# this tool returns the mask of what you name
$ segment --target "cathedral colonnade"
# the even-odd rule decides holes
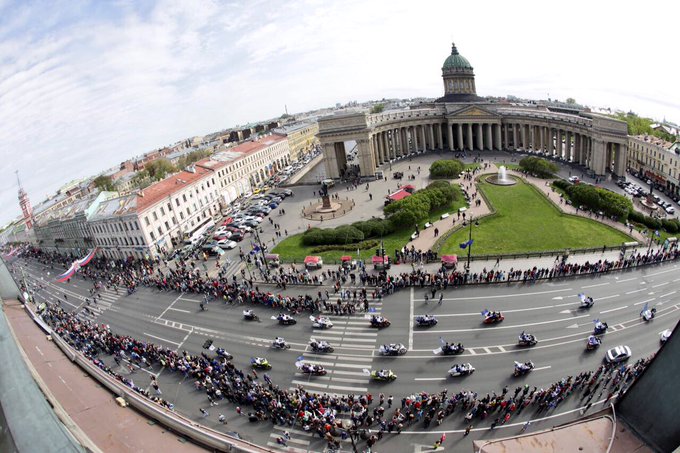
[[[474,70],[468,59],[460,54],[454,43],[441,69],[444,95],[432,102],[421,103],[408,108],[372,114],[364,112],[339,112],[319,119],[318,137],[323,149],[326,174],[330,178],[340,178],[348,168],[345,147],[347,141],[357,141],[358,175],[371,178],[380,166],[402,156],[432,150],[461,152],[501,150],[534,153],[581,165],[598,175],[610,172],[620,176],[625,174],[628,150],[627,124],[621,121],[582,110],[553,108],[549,105],[496,103],[477,96]]]

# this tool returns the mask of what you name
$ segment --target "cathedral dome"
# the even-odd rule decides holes
[[[447,57],[443,65],[442,69],[445,70],[474,70],[466,58],[459,54],[455,45],[456,44],[452,44],[452,48],[451,55]]]

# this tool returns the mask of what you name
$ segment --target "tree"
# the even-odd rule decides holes
[[[166,159],[158,159],[153,161],[146,165],[144,170],[152,180],[157,181],[164,179],[167,175],[176,171],[176,168],[172,165],[170,161]]]
[[[92,181],[98,189],[102,191],[115,191],[115,186],[112,180],[111,176],[105,175],[100,175]]]
[[[571,105],[576,104],[576,102],[574,98],[573,98],[570,97],[566,99],[566,103]]]
[[[464,170],[464,165],[461,161],[454,159],[448,160],[438,160],[432,163],[430,167],[430,178],[455,178]]]
[[[385,105],[382,103],[380,103],[373,106],[370,112],[372,114],[382,113],[384,111]]]

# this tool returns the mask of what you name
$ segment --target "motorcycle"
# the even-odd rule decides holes
[[[252,358],[251,359],[251,366],[256,369],[264,369],[268,370],[272,368],[271,364],[270,364],[266,358],[256,357]]]
[[[586,349],[587,351],[591,351],[597,349],[601,344],[601,340],[597,337],[593,335],[591,335],[590,337],[589,335],[586,345]]]
[[[273,341],[272,346],[275,349],[282,349],[280,350],[288,349],[292,346],[286,343],[284,339],[278,337]]]
[[[278,320],[279,324],[284,325],[292,325],[296,324],[297,321],[291,316],[287,314],[282,313],[277,316],[272,316],[273,321],[274,320]]]
[[[655,316],[657,310],[654,308],[649,309],[647,302],[640,313],[640,315],[644,321],[648,322],[652,320]]]
[[[453,377],[464,376],[472,374],[476,369],[469,363],[459,364],[454,364],[449,371],[449,375]]]
[[[244,310],[243,313],[244,319],[250,321],[259,321],[259,317],[251,310]]]
[[[599,335],[604,334],[607,330],[609,325],[605,322],[600,322],[599,320],[595,320],[594,322],[595,324],[593,334],[595,335]]]
[[[397,379],[397,375],[391,370],[380,370],[376,371],[376,370],[370,372],[366,369],[364,369],[364,373],[368,373],[371,379],[380,382],[389,382],[393,381]]]
[[[309,318],[312,322],[312,324],[313,328],[322,329],[328,329],[334,326],[333,325],[333,324],[329,318],[321,316],[316,317],[312,316],[309,316]]]
[[[462,343],[454,344],[444,343],[441,347],[434,350],[433,351],[434,354],[449,355],[453,355],[462,353],[465,349]]]
[[[384,328],[389,327],[391,323],[388,319],[382,316],[372,316],[370,320],[370,327],[379,328]]]
[[[318,341],[313,338],[312,338],[310,342],[310,348],[311,346],[313,352],[320,353],[318,352],[326,353],[330,353],[334,352],[334,348],[326,341],[322,340]]]
[[[504,317],[501,312],[490,311],[485,309],[482,313],[483,317],[484,315],[483,323],[486,324],[493,324],[504,321]]]
[[[227,351],[222,348],[217,348],[216,350],[216,354],[220,357],[224,358],[228,360],[232,360],[233,359],[233,355],[229,354]]]
[[[438,322],[438,320],[433,316],[427,315],[423,315],[425,316],[420,316],[416,317],[416,325],[419,327],[430,327],[435,326]]]
[[[323,376],[327,374],[327,372],[321,365],[309,364],[301,364],[298,368],[301,373],[310,375],[315,376]]]
[[[585,296],[585,294],[581,293],[577,296],[579,296],[581,302],[580,303],[580,308],[590,308],[594,305],[594,301],[592,297]]]
[[[407,348],[402,344],[391,344],[387,345],[381,345],[379,349],[379,354],[387,356],[398,356],[403,355],[407,352]]]
[[[522,375],[528,374],[530,372],[534,369],[534,365],[533,362],[529,361],[529,362],[522,363],[515,361],[515,366],[513,375],[516,377]]]
[[[536,345],[538,341],[537,340],[534,335],[530,334],[525,334],[527,333],[523,332],[519,335],[518,340],[518,345],[521,346],[532,346]]]

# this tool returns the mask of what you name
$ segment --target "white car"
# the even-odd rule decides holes
[[[675,209],[671,206],[667,206],[665,209],[666,213],[670,214],[674,214],[675,213]]]
[[[224,239],[217,241],[217,246],[221,248],[222,249],[234,249],[237,245],[236,241],[232,241],[227,239]]]
[[[572,176],[568,178],[568,181],[575,184],[578,182],[579,182],[579,178],[576,176]]]
[[[672,331],[671,329],[667,329],[661,332],[660,333],[660,340],[662,344],[664,343],[670,338]]]
[[[606,354],[605,360],[610,363],[615,363],[624,361],[629,359],[632,355],[631,350],[628,346],[620,345],[622,346],[617,346],[608,350]]]

